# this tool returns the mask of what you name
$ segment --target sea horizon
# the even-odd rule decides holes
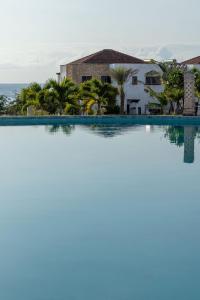
[[[22,89],[27,87],[30,83],[0,83],[0,95],[3,95],[11,99],[14,99],[15,98],[17,94],[19,94]]]

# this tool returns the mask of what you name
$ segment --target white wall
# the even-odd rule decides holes
[[[138,78],[138,84],[133,86],[132,82],[132,78],[130,78],[128,82],[125,85],[125,112],[127,108],[127,99],[138,99],[140,100],[137,104],[132,102],[131,106],[136,108],[136,113],[138,113],[138,107],[141,107],[141,113],[144,114],[147,112],[146,109],[146,105],[150,102],[156,102],[156,100],[151,97],[150,97],[149,93],[145,92],[145,85],[146,73],[148,73],[152,71],[156,71],[162,75],[162,71],[158,65],[146,63],[147,64],[112,64],[111,63],[110,68],[115,68],[120,66],[129,69],[138,70],[137,74],[135,76],[139,77]],[[67,75],[66,68],[67,70],[66,65],[61,65],[60,68],[60,80],[62,81]],[[163,90],[163,86],[159,85],[157,86],[153,85],[149,87],[158,92],[162,92]],[[118,96],[117,102],[120,104],[120,100]],[[112,84],[116,85],[115,83]]]
[[[136,114],[138,111],[138,107],[142,107],[141,108],[142,115],[146,113],[146,108],[145,110],[146,105],[150,102],[156,102],[156,100],[151,97],[150,97],[149,93],[145,92],[145,85],[146,73],[148,73],[152,71],[156,71],[162,75],[162,71],[158,65],[154,64],[150,64],[146,63],[147,64],[116,64],[110,65],[110,68],[123,67],[124,67],[128,69],[138,70],[137,74],[135,76],[139,77],[138,78],[138,84],[133,86],[132,81],[132,76],[129,80],[125,85],[125,99],[126,97],[125,104],[125,112],[127,108],[127,99],[137,99],[141,100],[136,105],[135,103],[131,104],[132,106],[136,107]],[[161,85],[153,85],[149,87],[158,92],[162,92],[163,90],[163,86]],[[118,100],[118,105],[119,103],[119,98]]]
[[[67,73],[67,65],[61,65],[60,68],[60,81],[62,81],[65,77],[66,79]]]
[[[200,64],[196,64],[194,65],[187,65],[188,69],[191,70],[194,68],[198,69],[199,71],[200,69]]]

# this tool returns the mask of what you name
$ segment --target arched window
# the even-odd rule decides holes
[[[154,71],[149,71],[151,72],[146,73],[146,77],[145,84],[148,85],[161,85],[161,76],[158,72]]]

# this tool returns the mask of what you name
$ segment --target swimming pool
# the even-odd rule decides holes
[[[1,196],[0,211],[0,267],[0,300],[63,300],[67,299],[82,300],[153,300],[157,299],[162,300],[199,300],[200,294],[199,286],[200,242],[199,234],[200,224],[200,186],[199,182],[200,160],[200,126],[136,126],[62,125],[55,124],[51,126],[0,127],[1,170],[0,177]]]

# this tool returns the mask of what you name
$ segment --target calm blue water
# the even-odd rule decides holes
[[[199,182],[200,164],[199,127],[161,127],[145,126],[123,127],[90,127],[84,126],[46,127],[37,127],[0,127],[1,170],[0,177],[1,196],[0,203],[0,299],[7,300],[123,300],[167,300],[171,299],[182,300],[199,300],[200,296],[199,282],[200,278],[200,188]]]
[[[12,99],[14,99],[16,96],[20,91],[22,89],[28,86],[28,84],[0,84],[0,95],[4,95]]]

